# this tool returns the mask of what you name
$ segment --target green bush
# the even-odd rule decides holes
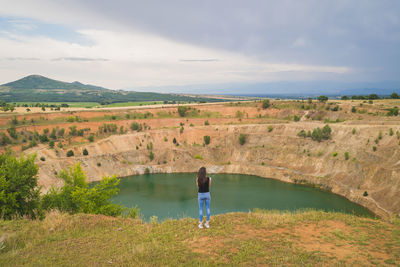
[[[268,126],[268,132],[271,132],[273,130],[273,126],[269,125],[271,126]]]
[[[389,116],[398,116],[399,112],[399,111],[398,107],[395,107],[391,109],[390,108],[387,114]]]
[[[54,140],[50,140],[49,142],[49,146],[50,148],[54,148],[55,143]]]
[[[376,146],[373,146],[373,150],[374,152],[378,149],[377,148]]]
[[[270,107],[270,103],[269,99],[264,99],[266,100],[263,100],[262,104],[262,108],[265,109],[269,108]]]
[[[142,125],[137,123],[138,122],[132,122],[130,126],[131,130],[136,131],[141,131],[142,129]]]
[[[37,179],[38,167],[35,163],[36,155],[17,158],[8,151],[0,155],[0,218],[8,220],[18,217],[27,216],[33,219],[42,216],[42,213],[40,207],[40,188],[37,187]]]
[[[348,160],[349,158],[349,152],[345,152],[344,154],[345,160]]]
[[[94,142],[94,136],[92,133],[88,138],[89,143],[90,142]]]
[[[323,95],[320,96],[319,95],[317,99],[321,102],[326,102],[328,99],[328,97]]]
[[[356,129],[354,127],[352,130],[352,131],[353,136],[356,132]]]
[[[185,117],[187,110],[188,112],[188,107],[184,106],[179,106],[177,112],[178,110],[178,114],[182,117]]]
[[[297,136],[305,138],[308,137],[305,135],[307,135],[304,129],[303,129],[299,132],[298,132]]]
[[[246,141],[246,135],[242,134],[240,134],[239,137],[239,141],[240,145],[244,145]]]
[[[389,136],[393,136],[394,132],[392,128],[390,128],[389,131]]]
[[[335,157],[339,154],[336,152],[335,152],[333,153],[333,157]]]
[[[207,125],[205,126],[210,125],[209,121],[207,119],[204,123],[204,125]]]
[[[204,143],[207,145],[210,144],[210,136],[204,136],[203,139],[204,139]]]
[[[150,151],[149,158],[151,162],[154,158],[154,155],[152,151]]]
[[[71,150],[69,150],[66,155],[68,157],[74,156],[74,152]]]
[[[41,156],[40,159],[41,161],[45,161],[46,160],[44,156]]]
[[[10,137],[14,138],[12,139],[17,139],[18,137],[18,135],[16,131],[16,127],[14,125],[12,126],[11,127],[7,129],[8,134],[9,132]]]
[[[116,176],[108,177],[106,176],[102,178],[100,182],[91,187],[90,188],[86,181],[86,176],[79,162],[74,167],[70,167],[69,171],[63,170],[61,171],[60,176],[64,181],[64,186],[60,189],[52,187],[47,194],[43,196],[43,208],[47,210],[56,209],[64,212],[75,213],[81,213],[102,214],[110,216],[116,216],[121,215],[124,210],[122,206],[112,203],[111,198],[116,195],[119,191],[118,187],[119,181]]]
[[[87,149],[85,147],[83,150],[83,155],[85,155],[85,156],[89,154]]]
[[[351,112],[354,113],[356,112],[356,110],[355,106],[352,106]]]
[[[293,118],[295,122],[296,122],[300,121],[300,117],[296,115],[295,114]]]

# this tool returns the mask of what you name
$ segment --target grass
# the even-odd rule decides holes
[[[396,264],[400,263],[400,224],[398,219],[391,223],[376,219],[363,218],[341,213],[329,213],[318,211],[285,212],[256,210],[248,213],[231,213],[211,217],[211,229],[197,229],[197,219],[188,218],[159,222],[145,223],[140,220],[119,217],[115,218],[98,215],[50,213],[43,221],[18,220],[10,221],[0,221],[0,266],[7,266],[103,266],[107,265],[126,266],[212,266],[219,265],[230,266],[234,265],[247,266],[261,265],[276,266],[327,266],[354,266]]]

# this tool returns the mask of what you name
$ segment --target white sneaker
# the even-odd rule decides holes
[[[203,225],[201,221],[198,226],[201,230],[203,227]]]
[[[208,220],[205,224],[205,227],[208,228],[210,227],[209,224]]]

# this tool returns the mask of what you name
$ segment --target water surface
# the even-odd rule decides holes
[[[271,179],[267,179],[255,176],[236,174],[216,174],[212,175],[211,197],[211,210],[212,214],[242,211],[246,212],[255,208],[281,210],[295,210],[309,208],[328,211],[337,211],[359,215],[372,215],[368,210],[340,196],[314,188],[306,186],[286,183]],[[137,205],[140,209],[144,219],[148,220],[150,216],[155,215],[161,220],[168,218],[198,217],[197,190],[195,181],[196,173],[176,173],[174,174],[153,174],[134,176],[122,178],[119,185],[120,192],[112,201],[130,207]]]

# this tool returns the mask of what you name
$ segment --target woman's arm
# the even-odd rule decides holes
[[[212,180],[210,176],[209,178],[209,186],[211,186],[211,185]]]
[[[196,178],[196,186],[198,187],[199,186],[198,183],[198,178]]]

